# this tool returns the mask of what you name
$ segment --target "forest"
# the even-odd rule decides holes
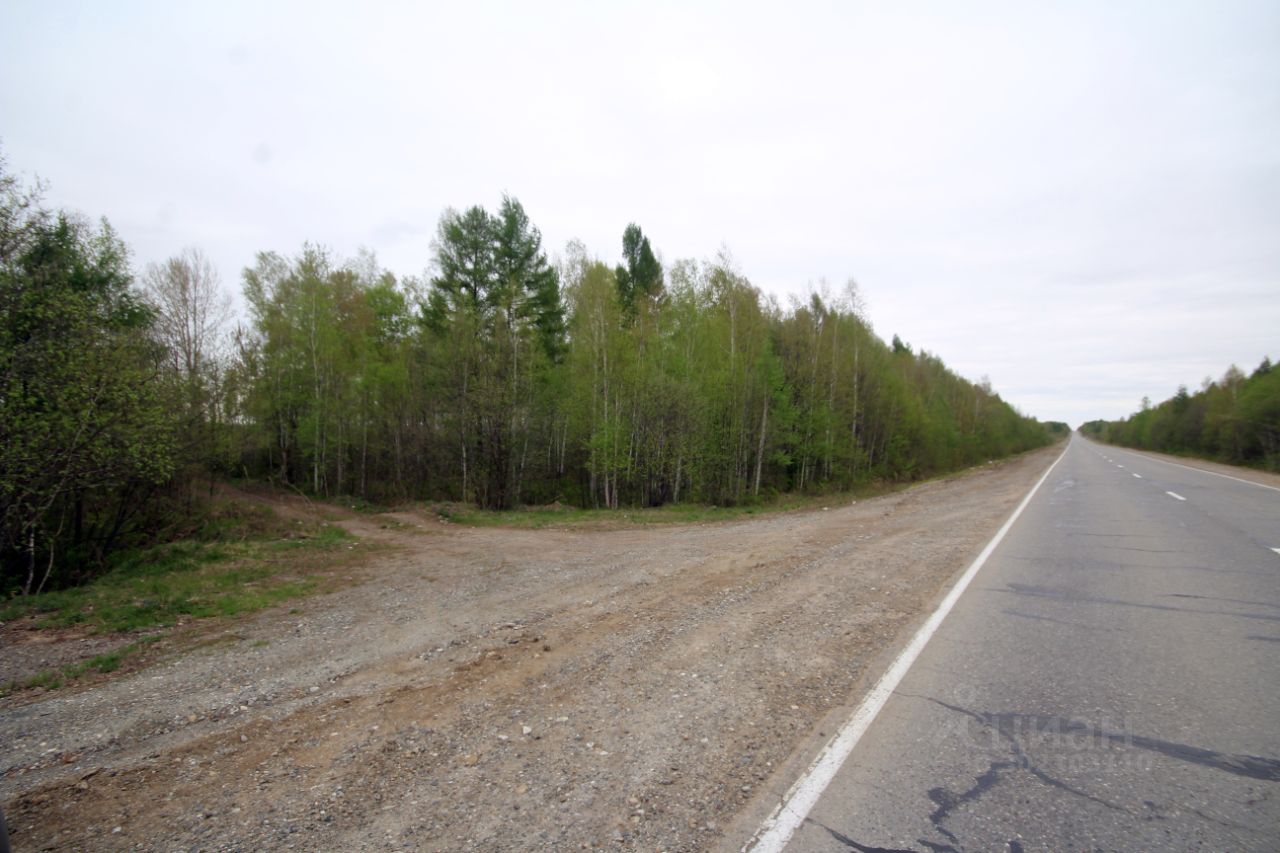
[[[578,242],[550,261],[538,231],[517,199],[443,214],[433,244],[424,248],[424,277],[396,277],[367,252],[346,260],[310,243],[288,255],[263,250],[239,276],[247,316],[235,316],[217,269],[194,247],[134,274],[128,248],[108,224],[44,206],[40,187],[28,188],[0,164],[0,593],[23,595],[82,583],[109,569],[112,553],[190,533],[219,480],[262,482],[320,497],[351,496],[370,502],[451,501],[492,509],[558,503],[602,509],[696,502],[723,506],[765,501],[785,492],[818,493],[921,478],[1046,444],[1066,425],[1047,426],[1017,412],[990,388],[956,376],[936,355],[875,335],[853,282],[834,294],[824,287],[785,307],[753,286],[728,255],[664,264],[640,226],[626,226],[616,264],[593,256]]]
[[[1248,465],[1274,471],[1280,470],[1280,373],[1266,357],[1248,377],[1233,364],[1218,381],[1206,378],[1199,390],[1192,394],[1182,385],[1172,397],[1153,406],[1145,397],[1139,412],[1117,421],[1094,420],[1081,425],[1081,431],[1100,440],[1134,448],[1198,456],[1238,465]]]

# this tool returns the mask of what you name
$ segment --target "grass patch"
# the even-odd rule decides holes
[[[358,496],[343,496],[325,499],[325,502],[339,507],[343,509],[365,514],[379,514],[388,512],[390,508]]]
[[[429,504],[427,509],[446,521],[474,527],[505,527],[531,529],[554,527],[579,528],[684,524],[730,521],[753,516],[845,506],[855,501],[873,498],[900,491],[934,480],[944,480],[992,464],[988,462],[953,470],[939,472],[913,480],[893,481],[877,480],[851,490],[817,495],[784,493],[754,502],[733,506],[719,506],[700,504],[670,504],[654,508],[586,509],[563,505],[534,506],[502,511],[484,510],[468,504],[450,503]],[[1034,452],[1041,448],[1033,448],[995,461],[1008,461]]]
[[[784,494],[755,503],[726,507],[701,504],[672,504],[651,508],[587,509],[558,505],[547,507],[529,507],[504,511],[483,510],[469,505],[439,504],[429,507],[440,517],[454,523],[478,527],[506,527],[537,529],[554,526],[578,528],[683,524],[730,521],[752,516],[844,506],[853,501],[881,495],[912,484],[878,484],[869,485],[856,491],[817,495]]]
[[[352,537],[334,524],[296,525],[287,529],[287,538],[243,538],[236,541],[186,540],[119,555],[103,575],[85,586],[9,600],[0,606],[0,622],[33,617],[36,628],[84,626],[92,633],[132,632],[150,628],[171,626],[184,618],[231,616],[254,612],[314,590],[317,579],[288,573],[301,555],[340,550]],[[90,665],[102,670],[110,661]],[[249,537],[261,534],[252,528]],[[227,529],[243,530],[228,523]]]
[[[117,671],[128,658],[161,638],[157,636],[150,636],[103,654],[57,669],[44,670],[22,681],[14,681],[0,686],[0,699],[20,690],[39,688],[54,690],[74,682],[88,674],[105,674]]]

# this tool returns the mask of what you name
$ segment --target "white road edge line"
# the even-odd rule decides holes
[[[1170,491],[1166,491],[1166,494],[1180,501],[1186,501],[1186,498],[1174,492]]]
[[[777,853],[785,847],[870,725],[971,581],[1006,535],[1041,486],[1066,454],[1068,446],[1038,480],[1012,514],[957,581],[935,611],[920,628],[845,723],[826,745],[801,778],[788,790],[783,799],[741,851],[754,853]]]
[[[1148,456],[1140,454],[1136,454],[1149,461],[1155,461],[1161,463],[1183,468],[1201,473],[1220,477],[1258,487],[1274,491],[1280,492],[1280,487],[1271,486],[1242,478],[1224,474],[1206,469],[1174,462],[1152,456]]]

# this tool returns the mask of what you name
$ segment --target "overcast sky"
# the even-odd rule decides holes
[[[0,147],[12,172],[49,181],[48,202],[108,218],[134,250],[137,270],[193,244],[206,251],[231,289],[259,249],[292,254],[308,239],[347,257],[367,246],[397,275],[422,275],[442,209],[497,205],[504,191],[520,199],[554,255],[573,237],[613,264],[626,223],[639,222],[665,260],[712,257],[727,245],[745,276],[784,303],[826,278],[836,290],[851,276],[860,283],[875,330],[933,352],[971,380],[987,375],[1000,394],[1029,415],[1072,422],[1130,414],[1145,394],[1158,401],[1235,363],[1249,372],[1266,355],[1280,360],[1280,6],[1279,2],[745,3],[134,3],[6,2],[0,8]]]

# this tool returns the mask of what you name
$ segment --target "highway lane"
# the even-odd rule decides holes
[[[788,851],[991,850],[1280,850],[1280,551],[1280,492],[1089,442],[1076,435],[1057,465],[951,611],[785,847]]]

